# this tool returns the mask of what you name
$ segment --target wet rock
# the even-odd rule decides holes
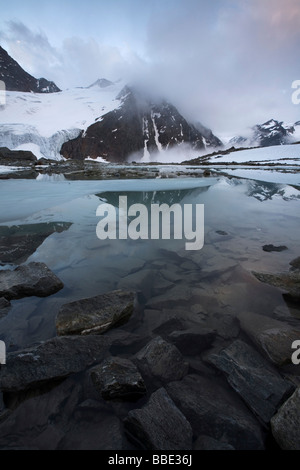
[[[291,358],[293,351],[291,348],[294,341],[300,339],[300,329],[283,322],[264,316],[251,313],[252,312],[244,312],[238,315],[239,317],[241,328],[267,357],[270,360],[275,364],[279,366],[291,363]]]
[[[280,252],[284,251],[288,249],[286,246],[275,246],[271,244],[267,245],[265,245],[262,247],[263,251],[268,252]]]
[[[68,337],[54,338],[40,344],[36,347],[8,354],[6,366],[0,369],[0,389],[4,392],[17,392],[29,389],[37,388],[48,383],[61,380],[90,366],[95,362],[103,360],[109,347],[109,342],[107,338],[101,336],[79,337]]]
[[[261,273],[253,272],[254,276],[260,281],[271,285],[279,288],[285,291],[284,298],[291,301],[299,303],[300,301],[300,273],[296,271],[297,272],[283,273],[275,274]]]
[[[213,438],[209,436],[201,435],[203,436],[199,436],[195,442],[194,446],[194,450],[235,450],[234,447],[229,444],[218,441]]]
[[[225,231],[221,230],[217,230],[216,233],[219,235],[223,236],[227,236],[229,234]]]
[[[230,314],[226,314],[217,312],[207,316],[205,323],[206,327],[216,331],[217,335],[225,339],[234,338],[238,336],[240,331],[240,327],[238,319]]]
[[[0,296],[3,296],[7,299],[18,299],[29,296],[45,297],[54,294],[63,288],[63,284],[59,278],[43,263],[37,263],[33,262],[26,265],[20,266],[13,271],[5,270],[0,272]]]
[[[136,359],[139,369],[148,377],[155,377],[163,382],[167,382],[181,379],[187,374],[189,366],[187,362],[185,362],[179,350],[173,345],[167,342],[160,337],[156,337],[151,341],[136,355]]]
[[[271,368],[267,361],[256,351],[252,347],[240,340],[236,340],[229,346],[216,353],[211,353],[206,356],[206,360],[224,373],[228,382],[231,386],[241,397],[253,412],[263,423],[268,424],[280,405],[294,390],[294,386],[283,379],[275,369]]]
[[[127,359],[119,357],[112,357],[106,359],[99,365],[95,367],[90,371],[92,380],[96,388],[105,400],[118,399],[138,399],[146,393],[146,388],[142,377],[133,363]]]
[[[184,416],[171,399],[164,388],[161,388],[152,394],[149,401],[143,408],[130,411],[127,417],[124,421],[125,429],[129,437],[139,444],[142,448],[152,450],[192,450],[192,429],[189,423]]]
[[[194,325],[196,327],[185,330],[177,331],[173,331],[168,337],[169,341],[175,345],[184,355],[197,355],[206,349],[210,347],[216,336],[216,332],[211,329],[205,328],[198,325]]]
[[[5,226],[0,226],[0,262],[5,263],[12,263],[17,264],[25,262],[30,255],[35,252],[38,247],[42,244],[45,239],[55,232],[60,233],[68,229],[73,224],[62,222],[49,222],[47,223],[32,224],[13,226],[9,227]]]
[[[109,329],[127,322],[131,316],[134,310],[134,305],[135,293],[118,290],[90,298],[83,299],[63,305],[58,314],[56,320],[56,327],[58,336],[67,335],[79,335],[102,334]]]
[[[300,450],[300,388],[297,388],[293,395],[283,404],[271,421],[271,427],[273,436],[282,450]]]
[[[264,440],[262,431],[260,426],[252,414],[243,403],[213,380],[196,375],[188,375],[182,381],[169,383],[166,387],[167,392],[177,406],[183,413],[191,425],[196,436],[203,435],[208,435],[217,440],[221,440],[239,450],[258,450],[264,448]]]

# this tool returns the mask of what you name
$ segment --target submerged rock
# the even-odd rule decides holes
[[[297,388],[293,395],[283,404],[271,421],[272,434],[282,450],[300,450],[300,388]]]
[[[80,300],[69,303],[62,306],[56,318],[56,327],[58,336],[69,335],[88,335],[101,334],[109,329],[128,321],[134,310],[134,305],[135,293],[117,290],[94,297]]]
[[[101,394],[103,398],[107,400],[116,399],[138,399],[146,393],[146,388],[142,377],[133,363],[127,359],[119,357],[112,357],[106,359],[99,365],[95,367],[90,371],[92,380],[96,388]]]
[[[216,336],[216,332],[214,330],[197,325],[195,327],[186,330],[174,331],[168,336],[169,341],[173,343],[184,355],[197,355],[206,349],[210,347]]]
[[[228,382],[231,386],[241,397],[253,412],[266,424],[268,424],[280,405],[294,390],[294,386],[283,379],[275,369],[273,370],[264,358],[250,346],[241,340],[237,340],[229,346],[216,353],[211,353],[207,355],[206,360],[224,373]]]
[[[145,449],[154,450],[192,450],[192,429],[190,424],[182,413],[176,406],[163,387],[152,394],[149,401],[143,408],[130,411],[127,417],[124,421],[125,429],[129,437]]]
[[[239,450],[259,450],[264,448],[264,441],[262,431],[259,424],[247,407],[224,388],[214,381],[198,375],[188,375],[181,381],[169,383],[166,387],[168,393],[176,405],[183,413],[191,425],[196,436],[203,435],[208,435],[217,440],[221,440]]]
[[[80,337],[68,337],[54,338],[40,344],[36,347],[8,354],[5,368],[1,368],[0,375],[0,390],[4,392],[18,392],[23,390],[32,389],[51,382],[61,380],[70,375],[78,372],[92,365],[95,361],[99,361],[103,360],[108,350],[110,343],[108,339],[100,336]]]
[[[174,345],[167,342],[160,337],[156,337],[145,346],[136,356],[137,363],[140,370],[148,377],[155,377],[163,382],[167,382],[181,379],[187,374],[189,366],[187,362],[184,361],[183,357],[179,351]]]
[[[284,296],[287,300],[291,300],[291,301],[299,303],[300,301],[300,272],[281,273],[277,274],[261,273],[253,272],[254,276],[260,281],[271,285],[279,288],[287,292]]]
[[[32,262],[27,265],[23,265],[18,267],[13,271],[8,270],[0,271],[0,297],[3,296],[7,299],[18,299],[29,296],[45,297],[54,294],[63,288],[63,282],[43,263]]]
[[[26,225],[10,226],[12,227],[4,226],[0,226],[0,262],[5,263],[13,263],[17,264],[25,262],[30,255],[35,252],[38,247],[42,244],[45,239],[55,232],[60,233],[68,229],[73,224],[64,222],[47,222],[49,223],[30,224]]]

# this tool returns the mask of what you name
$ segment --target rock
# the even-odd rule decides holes
[[[216,233],[219,235],[223,236],[227,236],[229,234],[225,231],[221,230],[217,230]]]
[[[112,357],[106,359],[99,365],[95,367],[90,371],[92,380],[96,388],[105,400],[118,399],[138,399],[146,393],[146,388],[142,377],[133,363],[127,359],[119,357]]]
[[[61,307],[56,319],[56,327],[58,336],[69,335],[79,335],[102,334],[109,329],[115,327],[128,321],[132,314],[134,309],[134,305],[135,293],[118,290],[90,298],[83,299],[66,304]]]
[[[27,265],[19,266],[13,271],[5,270],[0,272],[0,296],[4,296],[5,298],[10,300],[30,296],[45,297],[54,294],[63,288],[63,284],[53,272],[43,263],[38,263],[32,262]]]
[[[125,429],[130,438],[132,439],[145,449],[154,450],[192,450],[192,429],[189,423],[184,416],[171,399],[164,388],[161,388],[152,394],[149,401],[143,408],[130,411],[127,417],[124,421]]]
[[[188,375],[182,381],[169,383],[166,387],[167,392],[177,406],[183,413],[191,425],[196,436],[203,435],[208,435],[217,440],[221,440],[239,450],[258,450],[264,448],[264,442],[261,427],[252,414],[243,403],[221,386],[217,382],[198,375]]]
[[[148,343],[136,356],[137,363],[140,370],[148,377],[155,377],[163,382],[167,382],[182,379],[187,373],[189,368],[188,363],[184,361],[182,356],[178,349],[173,345],[167,342],[158,336]]]
[[[0,299],[0,310],[5,309],[11,306],[11,304],[6,298],[2,297]]]
[[[175,331],[171,333],[168,337],[169,341],[175,345],[184,355],[192,355],[190,356],[201,354],[204,350],[209,348],[216,337],[216,333],[212,329],[204,328],[198,325],[194,325],[196,327],[181,331]]]
[[[234,338],[238,336],[240,331],[239,321],[236,317],[230,314],[216,312],[209,315],[205,321],[205,326],[210,329],[216,331],[217,335],[225,339],[229,339]]]
[[[271,244],[267,245],[265,245],[262,247],[263,251],[268,252],[280,252],[284,251],[288,249],[286,246],[275,246]]]
[[[297,388],[293,395],[283,404],[276,414],[271,420],[271,427],[273,436],[282,450],[300,450],[300,388]]]
[[[263,423],[268,424],[280,405],[294,390],[294,386],[283,379],[275,369],[273,370],[264,358],[250,346],[241,340],[237,340],[217,353],[211,353],[206,356],[206,360],[224,373],[228,382],[231,386],[241,397],[253,412]]]
[[[45,239],[55,232],[61,233],[63,231],[68,230],[72,224],[64,222],[47,222],[49,223],[30,224],[26,225],[10,226],[12,227],[4,226],[0,226],[0,262],[5,263],[10,263],[19,264],[25,262],[30,255],[35,252],[38,247],[42,244]]]
[[[296,270],[300,270],[300,257],[297,258],[293,260],[288,264],[290,264],[292,268],[290,269]]]
[[[283,322],[261,315],[254,314],[250,312],[244,312],[239,315],[240,324],[242,329],[265,355],[275,364],[279,366],[291,363],[291,357],[293,352],[292,347],[292,343],[300,338],[300,329]]]
[[[199,436],[195,442],[194,446],[194,450],[235,450],[234,447],[229,444],[218,441],[214,439],[209,436],[201,435],[203,436]]]
[[[90,366],[96,361],[103,360],[109,347],[109,342],[107,338],[99,336],[81,337],[69,337],[53,338],[33,348],[8,354],[6,366],[0,369],[0,389],[4,392],[18,392],[24,390],[35,388],[50,382],[61,380]]]
[[[293,302],[300,303],[300,273],[296,271],[297,272],[283,273],[275,274],[261,273],[253,272],[254,276],[260,281],[271,285],[279,288],[287,292],[284,296],[284,298]]]

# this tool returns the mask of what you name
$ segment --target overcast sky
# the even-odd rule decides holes
[[[257,123],[261,123],[271,118],[291,122],[300,121],[300,106],[292,103],[292,82],[300,79],[300,0],[54,0],[10,0],[1,4],[0,43],[8,52],[27,71],[38,78],[42,76],[55,82],[62,89],[77,86],[88,86],[97,79],[104,77],[113,81],[121,78],[127,81],[139,80],[171,99],[187,119],[195,119],[210,127],[218,135],[234,135]]]

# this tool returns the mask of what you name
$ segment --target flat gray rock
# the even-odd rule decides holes
[[[168,395],[164,388],[161,388],[152,394],[149,401],[143,408],[130,411],[127,417],[124,421],[125,429],[129,436],[133,440],[145,449],[154,450],[192,450],[192,428],[187,420]]]
[[[38,387],[47,383],[60,380],[72,374],[85,369],[97,361],[103,360],[108,350],[110,343],[108,339],[100,336],[80,337],[69,337],[53,338],[33,348],[8,354],[7,357],[6,366],[1,367],[0,374],[0,390],[4,392],[17,392]]]
[[[12,271],[8,270],[0,271],[0,297],[4,297],[9,300],[14,299],[18,299],[29,296],[45,297],[54,294],[63,288],[63,282],[43,263],[38,263],[32,262],[27,265],[23,265],[18,267]]]
[[[109,329],[122,324],[129,320],[134,310],[134,304],[135,294],[132,292],[117,290],[94,297],[80,300],[69,303],[62,306],[56,318],[56,327],[58,336],[73,335],[89,335],[102,334]]]
[[[142,377],[134,364],[130,360],[119,357],[112,357],[106,359],[99,365],[95,367],[90,371],[92,380],[96,388],[105,400],[118,399],[129,399],[129,400],[141,398],[146,392],[145,384]]]
[[[229,346],[216,353],[211,353],[206,356],[206,360],[224,373],[228,382],[232,387],[241,397],[253,412],[267,425],[270,420],[284,400],[293,392],[294,386],[283,379],[275,369],[271,370],[268,362],[256,351],[250,346],[241,340],[237,340]]]
[[[177,406],[182,412],[190,423],[196,436],[204,435],[208,435],[217,440],[221,440],[239,450],[257,450],[264,449],[264,443],[262,429],[260,425],[253,415],[239,398],[231,393],[215,381],[198,375],[188,375],[181,381],[169,383],[166,387],[167,392]]]
[[[148,377],[155,377],[164,382],[167,382],[181,379],[187,374],[189,366],[187,362],[185,362],[181,353],[174,345],[167,342],[158,336],[149,342],[136,356],[137,363],[140,370]]]
[[[297,388],[293,395],[285,402],[271,421],[271,428],[274,437],[281,449],[286,450],[300,450],[300,388]]]

